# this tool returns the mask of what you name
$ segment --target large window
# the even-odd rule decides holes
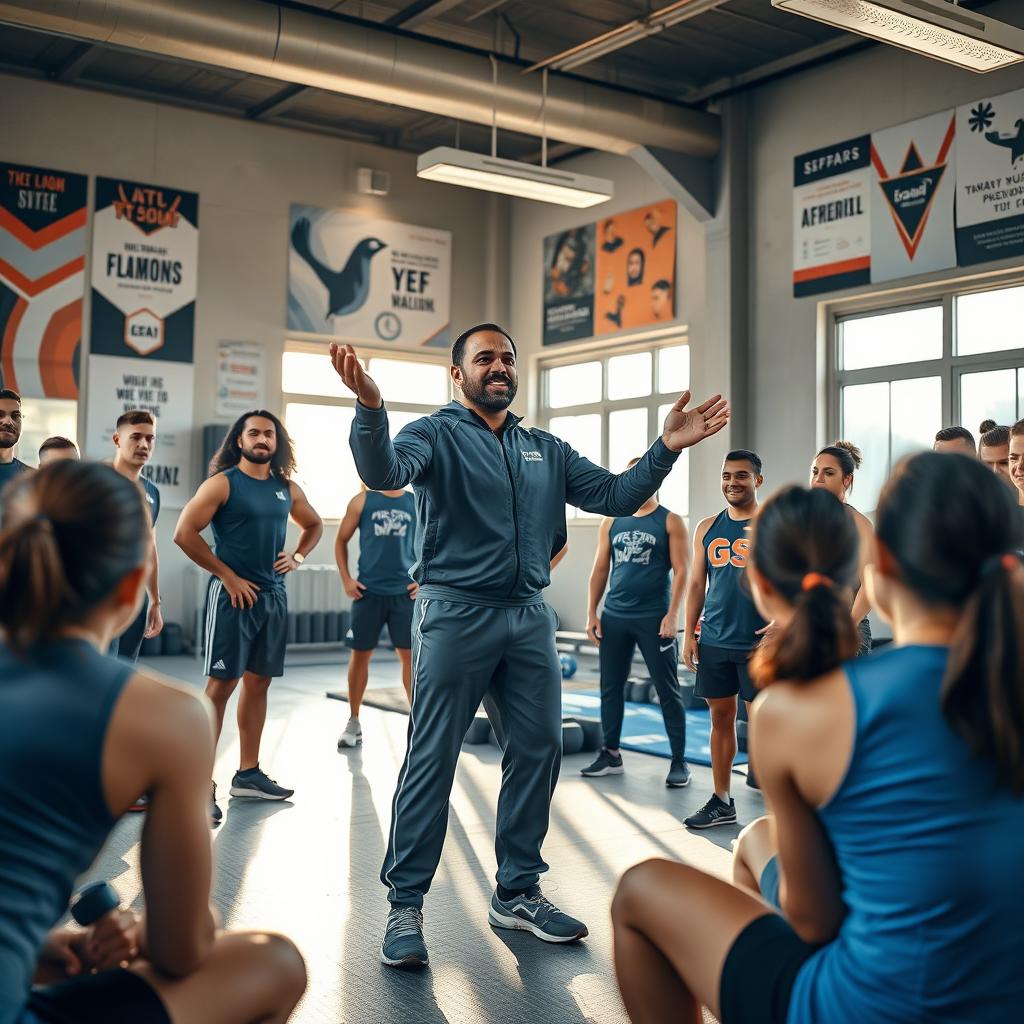
[[[284,393],[285,423],[295,445],[297,466],[296,479],[319,514],[326,519],[341,519],[348,502],[360,490],[360,482],[349,447],[349,434],[354,415],[354,398],[330,367],[325,350],[297,345],[284,353],[282,365],[282,389]],[[447,364],[412,357],[371,356],[363,363],[379,387],[387,405],[392,438],[408,423],[432,412],[449,401],[449,378]]]
[[[73,400],[51,399],[38,399],[22,397],[22,413],[23,417],[22,432],[16,452],[19,459],[29,465],[34,466],[38,464],[38,450],[43,441],[52,436],[63,436],[77,442],[77,402]]]
[[[831,420],[836,433],[861,447],[865,459],[857,479],[854,501],[862,511],[873,512],[882,485],[897,461],[906,454],[931,447],[937,429],[959,423],[976,435],[983,419],[1009,425],[1024,416],[1024,286],[945,294],[915,305],[867,311],[837,318],[835,337],[836,397]]]
[[[631,459],[642,455],[661,432],[663,421],[672,404],[689,384],[689,347],[677,343],[655,348],[633,349],[608,355],[589,355],[544,364],[541,379],[542,405],[540,423],[592,461],[619,473]],[[666,507],[684,516],[688,514],[688,454],[685,450],[660,490],[660,500]],[[589,514],[568,506],[568,518],[585,518]]]

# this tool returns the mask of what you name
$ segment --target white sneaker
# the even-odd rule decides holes
[[[353,748],[362,744],[362,737],[361,726],[358,718],[351,716],[337,743],[339,749],[348,748]]]

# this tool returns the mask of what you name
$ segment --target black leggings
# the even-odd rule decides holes
[[[128,970],[117,969],[73,978],[45,987],[33,989],[25,1009],[15,1024],[171,1024],[170,1018],[160,998],[144,979]]]

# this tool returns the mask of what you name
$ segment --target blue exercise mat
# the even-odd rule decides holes
[[[626,702],[624,719],[620,743],[621,748],[667,758],[672,756],[660,708],[656,706]],[[708,710],[687,710],[686,715],[686,758],[689,762],[710,766],[710,715]],[[597,692],[562,692],[563,715],[600,716],[600,698]],[[748,761],[745,753],[737,752],[734,764],[744,764]]]

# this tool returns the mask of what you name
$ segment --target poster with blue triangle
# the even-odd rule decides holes
[[[871,208],[871,281],[880,282],[950,268],[956,265],[954,226],[955,173],[953,164],[956,129],[955,111],[946,111],[874,133],[871,138],[871,158],[874,180]]]
[[[957,178],[956,199],[956,238],[958,262],[963,266],[1020,256],[1024,251],[1024,89],[980,100],[957,108],[956,151]]]

